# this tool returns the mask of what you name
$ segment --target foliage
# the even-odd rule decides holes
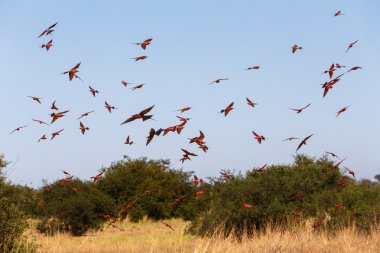
[[[101,229],[104,221],[98,214],[108,214],[113,215],[115,211],[115,208],[113,200],[105,194],[100,191],[90,182],[83,182],[78,179],[74,179],[69,182],[64,184],[59,181],[57,181],[50,185],[46,185],[41,191],[42,199],[42,204],[40,207],[39,214],[42,218],[42,220],[38,225],[38,231],[50,234],[60,231],[68,231],[77,236],[82,235],[91,229],[95,231]]]
[[[337,169],[333,167],[333,163],[324,157],[317,160],[300,155],[296,157],[293,165],[278,165],[270,166],[261,173],[254,170],[248,172],[245,177],[238,177],[232,180],[227,180],[220,178],[214,178],[211,192],[212,198],[210,205],[210,209],[200,215],[191,225],[187,231],[193,234],[204,235],[211,234],[221,228],[226,236],[233,235],[239,238],[244,234],[253,235],[255,231],[265,229],[265,225],[269,222],[281,226],[294,224],[302,220],[311,219],[316,222],[320,221],[323,226],[330,229],[346,226],[354,222],[359,229],[368,229],[370,224],[380,215],[380,185],[357,184],[350,178],[344,175]],[[243,208],[242,201],[244,201],[253,208]],[[300,215],[295,215],[298,211]]]

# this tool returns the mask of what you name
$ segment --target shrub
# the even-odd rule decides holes
[[[42,205],[39,213],[42,218],[42,220],[37,227],[40,232],[51,234],[60,231],[67,231],[76,236],[82,235],[91,230],[95,231],[101,229],[104,221],[98,214],[102,214],[115,215],[115,208],[113,200],[108,196],[100,191],[90,182],[83,182],[77,179],[74,179],[63,185],[58,181],[50,185],[45,185],[44,190],[41,190],[42,200]],[[76,192],[72,189],[79,190]]]
[[[346,226],[353,222],[361,229],[367,229],[372,222],[380,215],[380,184],[373,185],[357,184],[351,179],[345,176],[337,169],[333,168],[333,163],[324,157],[317,160],[300,155],[296,157],[293,165],[281,165],[271,166],[260,173],[254,170],[248,172],[245,177],[241,176],[231,180],[227,180],[220,178],[214,178],[211,191],[212,199],[210,205],[210,209],[204,212],[193,221],[188,229],[189,233],[200,235],[208,235],[213,233],[220,227],[225,236],[233,235],[239,238],[245,233],[252,236],[256,230],[263,230],[268,223],[281,226],[294,224],[298,221],[307,219],[322,220],[325,227],[331,229]],[[252,208],[243,208],[242,201],[252,206]],[[335,208],[336,203],[343,206]],[[294,215],[298,211],[300,215]]]

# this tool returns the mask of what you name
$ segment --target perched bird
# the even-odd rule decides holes
[[[208,84],[210,85],[216,83],[214,84],[218,84],[222,81],[229,80],[228,78],[219,78],[221,79],[217,79]]]
[[[292,51],[293,55],[297,50],[301,50],[304,48],[300,46],[299,46],[296,44],[292,46]]]
[[[341,109],[337,112],[335,113],[337,114],[336,117],[337,117],[342,113],[346,111],[348,107],[352,106],[351,105],[347,105],[349,106],[346,106]]]
[[[249,204],[243,200],[242,201],[242,205],[244,210],[249,209],[255,208],[253,207],[257,204],[255,203],[252,205]]]
[[[78,128],[82,131],[81,132],[83,136],[87,130],[88,132],[90,130],[89,127],[85,127],[81,121],[80,123],[80,128]]]
[[[150,107],[143,110],[138,113],[133,115],[129,118],[125,120],[125,121],[120,124],[122,125],[131,122],[137,119],[143,119],[141,120],[145,121],[152,118],[153,115],[145,115],[148,113],[154,108],[154,105]]]
[[[52,119],[51,124],[52,124],[57,120],[60,118],[63,118],[61,117],[66,116],[64,115],[70,111],[68,110],[65,111],[56,113],[53,113],[49,115],[54,119]]]
[[[308,108],[311,104],[310,102],[309,104],[302,108],[298,109],[288,108],[294,111],[296,111],[297,114],[301,113],[304,109]]]
[[[253,131],[252,132],[255,138],[258,142],[260,144],[263,142],[261,141],[265,141],[265,137],[256,133],[257,132]]]
[[[113,106],[110,106],[105,100],[105,107],[109,112],[110,113],[113,111],[111,110],[119,109]]]
[[[347,47],[346,53],[359,41],[357,40],[349,44],[348,49]]]
[[[79,72],[78,68],[80,67],[81,63],[79,63],[71,69],[62,73],[63,74],[68,74],[69,76],[69,80],[71,81],[74,77],[80,79],[82,82],[82,79],[77,75],[75,74]]]
[[[59,110],[56,105],[55,106],[56,101],[54,101],[50,109],[55,110],[59,111],[57,110]]]
[[[247,104],[250,106],[254,108],[257,104],[258,105],[257,103],[253,103],[249,98],[246,98]]]
[[[31,96],[27,96],[30,98],[40,104],[41,104],[41,100],[42,98],[35,97]]]
[[[87,112],[81,115],[77,120],[82,119],[80,118],[86,117],[90,114],[94,112],[96,110],[92,110],[92,111]]]
[[[49,52],[50,47],[53,46],[53,40],[51,40],[45,44],[43,44],[39,47],[44,48],[45,48],[47,52],[48,50]]]
[[[130,58],[135,60],[135,62],[146,59],[147,58],[149,57],[147,56],[137,56],[139,57],[132,58]]]
[[[90,86],[89,85],[89,89],[91,93],[93,96],[93,97],[97,96],[95,95],[99,93],[99,91],[94,89]]]
[[[293,215],[292,220],[300,216],[301,216],[302,213],[304,209],[300,209],[302,210],[299,210],[293,213]]]
[[[51,33],[55,30],[51,29],[54,28],[58,23],[57,21],[56,23],[50,26],[41,33],[38,37],[39,38],[44,35],[46,36],[50,34],[53,34]]]
[[[26,126],[22,126],[15,129],[8,134],[10,134],[15,133],[13,132],[19,131],[24,128],[28,126],[29,125],[24,125]]]
[[[56,136],[60,135],[60,133],[65,129],[62,129],[58,131],[53,133],[52,134],[51,140],[53,140]]]
[[[130,140],[130,136],[128,136],[125,141],[124,144],[129,145],[131,145],[135,142],[131,141]]]
[[[221,110],[220,113],[224,113],[225,118],[229,113],[229,112],[235,108],[233,108],[234,102],[233,102],[229,104],[226,108]]]
[[[131,43],[133,44],[141,46],[142,49],[143,47],[144,51],[149,44],[150,46],[150,42],[154,39],[151,38],[149,38],[140,43]]]
[[[307,144],[306,141],[314,135],[312,134],[304,138],[298,146],[296,150],[296,153],[302,146]]]

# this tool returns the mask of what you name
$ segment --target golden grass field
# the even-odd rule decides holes
[[[380,229],[377,228],[373,230],[371,235],[360,234],[353,228],[342,230],[333,236],[322,232],[312,233],[311,224],[307,224],[302,228],[284,232],[274,229],[269,229],[266,233],[260,234],[251,239],[245,238],[239,243],[230,238],[224,239],[217,235],[212,238],[201,238],[183,234],[188,223],[181,220],[168,220],[167,222],[172,225],[175,231],[170,230],[161,223],[149,221],[143,221],[139,223],[135,223],[125,222],[119,225],[126,231],[121,231],[115,228],[93,233],[80,237],[73,237],[64,233],[49,237],[38,233],[33,229],[29,230],[26,235],[27,240],[32,242],[38,246],[38,252],[61,253],[100,253],[121,252],[126,253],[157,252],[161,253],[170,252],[189,252],[193,253],[210,252],[221,252],[225,253],[232,252],[244,253],[249,252],[290,252],[325,253],[329,252],[376,253],[380,253]]]

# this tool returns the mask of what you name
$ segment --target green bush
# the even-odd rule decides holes
[[[143,158],[133,160],[126,158],[125,160],[114,163],[107,169],[105,174],[98,184],[98,188],[113,198],[116,202],[123,218],[128,216],[130,220],[135,221],[142,219],[145,215],[152,219],[157,220],[175,217],[187,220],[194,219],[201,210],[205,210],[207,205],[207,201],[195,201],[195,194],[196,190],[193,186],[192,177],[193,173],[180,170],[167,169],[169,166],[169,161],[165,160],[150,160]],[[174,199],[187,195],[179,203],[173,204]],[[129,204],[128,208],[125,207]]]
[[[324,157],[317,160],[300,155],[296,157],[293,165],[281,165],[271,166],[262,172],[250,171],[244,176],[236,177],[232,180],[227,180],[220,178],[214,178],[211,190],[212,199],[209,210],[205,211],[193,221],[188,229],[189,233],[205,236],[213,233],[218,229],[224,232],[225,236],[233,235],[239,238],[245,233],[252,235],[254,231],[264,229],[268,223],[281,226],[294,224],[298,221],[308,219],[323,219],[326,228],[333,229],[355,223],[358,228],[368,229],[370,224],[380,215],[380,184],[357,184],[351,179],[345,176],[337,169],[333,168],[333,163]],[[254,207],[244,209],[242,203],[244,201]],[[303,211],[299,217],[293,217],[297,211]],[[342,208],[335,208],[335,204],[342,204]]]
[[[74,179],[63,185],[58,181],[50,185],[46,185],[41,191],[42,204],[39,213],[41,220],[37,227],[38,231],[48,234],[53,234],[59,231],[67,231],[76,236],[82,235],[91,230],[95,231],[101,229],[105,219],[99,218],[99,214],[115,215],[115,208],[114,201],[108,196],[100,191],[90,182],[83,182],[77,179]],[[76,193],[73,188],[79,190]]]

